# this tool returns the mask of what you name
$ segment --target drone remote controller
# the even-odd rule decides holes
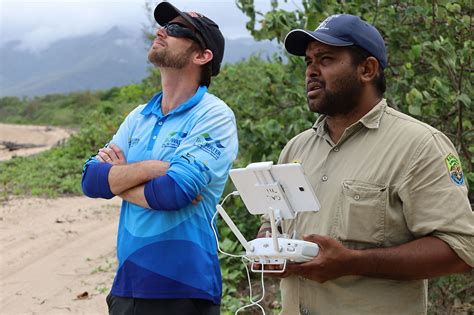
[[[287,262],[300,263],[312,260],[319,253],[319,246],[315,243],[294,239],[278,233],[278,225],[285,219],[294,219],[299,211],[314,212],[320,210],[320,205],[309,181],[305,176],[301,165],[294,163],[273,165],[273,161],[250,163],[246,168],[234,169],[229,171],[230,176],[250,214],[268,214],[271,227],[271,237],[258,238],[248,242],[219,203],[216,208],[246,250],[245,256],[252,262],[252,272],[284,272]],[[265,270],[265,265],[281,265],[282,269],[276,270],[274,266]],[[261,266],[262,270],[255,270],[256,265]]]
[[[265,238],[258,238],[249,242],[252,248],[246,251],[246,256],[253,261],[252,271],[257,272],[262,270],[254,270],[253,264],[270,265],[285,265],[287,260],[294,263],[300,263],[310,261],[319,254],[319,246],[316,244],[311,242],[300,240],[284,238],[278,238],[279,250],[275,252],[273,240],[270,236]],[[281,272],[279,269],[274,272]]]

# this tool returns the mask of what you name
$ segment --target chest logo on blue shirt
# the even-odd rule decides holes
[[[129,138],[128,143],[129,148],[130,148],[136,145],[141,140],[138,138]]]
[[[187,136],[187,133],[176,131],[178,132],[170,132],[164,141],[162,145],[162,147],[167,147],[176,148],[180,145],[182,140]]]
[[[208,133],[204,133],[197,137],[197,138],[194,144],[194,145],[198,147],[209,154],[214,158],[217,160],[221,156],[222,152],[222,151],[225,147],[221,144],[219,140],[214,140]]]

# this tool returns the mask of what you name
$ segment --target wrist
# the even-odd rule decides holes
[[[346,270],[348,271],[348,275],[360,275],[364,266],[364,264],[363,251],[360,250],[348,249],[348,258],[346,266]]]

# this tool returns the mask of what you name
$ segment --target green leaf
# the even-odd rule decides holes
[[[472,106],[471,105],[471,98],[466,94],[460,94],[457,98],[457,100],[461,102],[468,107]]]
[[[421,46],[422,48],[421,44],[416,44],[411,47],[411,49],[410,53],[412,57],[412,59],[417,60],[419,59],[421,55]]]
[[[409,105],[408,109],[409,113],[416,116],[420,116],[422,115],[421,108],[419,105]]]

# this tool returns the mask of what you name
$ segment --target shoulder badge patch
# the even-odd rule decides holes
[[[449,175],[453,183],[459,186],[463,185],[465,181],[462,170],[460,160],[454,155],[450,153],[446,158],[445,160],[447,167]]]

